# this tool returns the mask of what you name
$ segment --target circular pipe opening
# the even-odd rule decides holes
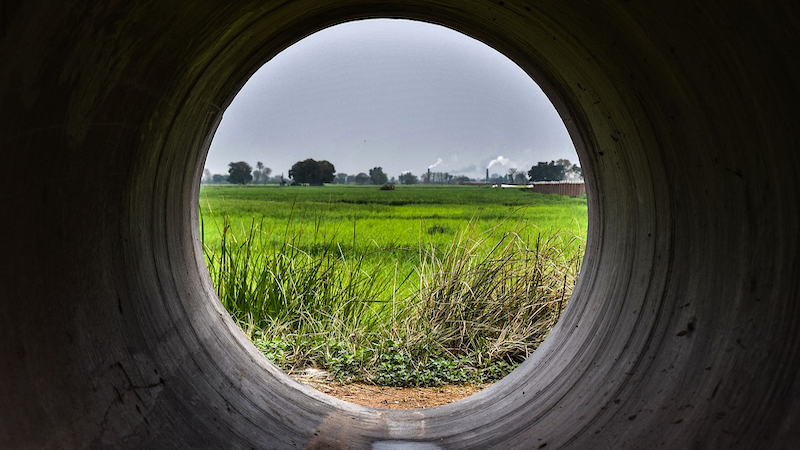
[[[553,203],[517,189],[491,190],[487,184],[519,184],[518,180],[499,181],[497,173],[513,168],[523,175],[538,161],[576,159],[574,147],[558,114],[536,84],[512,62],[481,43],[446,28],[405,20],[368,20],[331,27],[292,46],[259,69],[236,96],[220,124],[205,163],[200,205],[204,254],[222,302],[249,338],[295,379],[350,402],[395,409],[428,408],[481,390],[511,370],[506,364],[519,364],[547,335],[568,302],[582,257],[586,223],[585,209],[559,199]],[[310,157],[335,163],[337,177],[328,188],[277,188],[294,162]],[[378,193],[378,186],[341,190],[343,171],[353,175],[377,165],[393,176],[411,168],[422,178],[417,186],[398,185],[398,193]],[[267,186],[218,186],[226,167],[243,160],[255,169],[257,159],[265,162],[275,176]],[[457,296],[476,310],[459,318],[446,311],[458,300],[427,300],[433,294],[419,287],[433,283],[472,286]],[[379,325],[342,318],[336,292],[354,283],[360,292],[345,291],[340,297],[369,313],[388,304]],[[429,171],[471,176],[469,186],[449,186],[447,191],[419,189],[422,185],[463,184],[444,180],[425,181],[425,166]],[[297,251],[296,277],[271,258]],[[473,329],[462,344],[448,335],[465,318]],[[485,255],[499,236],[514,240],[517,245]],[[441,257],[470,259],[473,269],[456,270]],[[497,206],[484,203],[485,199],[447,200],[451,195],[494,196]],[[449,253],[456,239],[471,241],[470,250]],[[322,294],[316,293],[320,265],[329,283]],[[481,285],[508,286],[508,292],[494,296]],[[448,399],[432,378],[457,380],[444,383],[453,397]],[[436,240],[420,231],[433,227],[444,229]],[[342,353],[361,369],[341,368]],[[419,301],[426,306],[415,315],[403,313]],[[434,272],[453,270],[452,278],[442,282]],[[340,386],[341,377],[372,377]],[[484,236],[487,227],[512,227]],[[264,288],[264,280],[292,291]],[[561,237],[580,249],[562,249]],[[340,196],[348,196],[345,204],[356,203],[344,213]],[[513,317],[487,311],[492,304]],[[394,375],[384,368],[389,363],[401,374]],[[376,266],[393,267],[390,277]],[[424,328],[440,338],[422,337]],[[266,184],[253,173],[252,184]],[[526,210],[508,213],[511,204]],[[521,275],[522,259],[531,265]],[[425,317],[438,317],[438,322],[425,323]],[[358,220],[358,246],[355,242],[356,216]],[[505,272],[496,264],[515,266]],[[308,230],[302,223],[318,223]],[[452,149],[462,149],[455,160]],[[244,178],[232,183],[251,184]]]

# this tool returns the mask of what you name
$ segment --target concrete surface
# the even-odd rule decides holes
[[[0,289],[0,448],[307,448],[442,449],[497,448],[641,449],[648,448],[798,448],[800,423],[800,247],[798,239],[800,150],[800,6],[789,1],[692,2],[416,0],[256,1],[83,1],[5,0],[0,7],[0,189],[2,252]],[[282,49],[324,26],[366,17],[406,17],[440,23],[480,39],[517,62],[541,84],[556,105],[577,144],[589,191],[591,228],[584,268],[572,303],[545,345],[522,367],[494,387],[455,405],[410,412],[373,410],[333,400],[297,385],[264,361],[239,333],[215,299],[201,258],[196,223],[197,184],[210,139],[226,105],[252,72]]]

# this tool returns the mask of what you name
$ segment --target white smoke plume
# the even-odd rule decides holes
[[[504,167],[508,165],[510,163],[510,159],[505,157],[501,156],[499,156],[488,164],[487,169],[491,169],[494,165],[499,164]]]
[[[432,169],[442,164],[443,164],[443,160],[440,158],[436,158],[438,159],[437,162],[432,165],[428,166],[428,169]]]

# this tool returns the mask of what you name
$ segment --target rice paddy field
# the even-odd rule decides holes
[[[491,381],[506,374],[534,350],[559,318],[579,273],[587,227],[587,199],[540,194],[521,189],[496,189],[474,186],[399,186],[394,190],[381,190],[376,186],[213,186],[202,186],[199,205],[204,254],[220,300],[258,348],[275,363],[290,373],[310,367],[329,369],[341,382],[356,381],[398,386]]]

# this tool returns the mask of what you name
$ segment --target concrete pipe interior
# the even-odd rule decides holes
[[[0,319],[0,448],[458,448],[789,448],[798,443],[800,342],[798,212],[799,74],[798,3],[758,0],[720,3],[439,0],[340,1],[60,2],[6,0],[0,9],[0,128],[4,251]],[[518,370],[486,391],[455,404],[428,410],[384,411],[343,403],[292,383],[246,342],[215,299],[198,245],[196,202],[204,152],[224,109],[250,74],[276,53],[314,31],[343,21],[371,17],[408,17],[445,25],[477,38],[514,60],[543,86],[562,115],[578,147],[590,191],[590,235],[583,272],[571,304],[545,344]]]

